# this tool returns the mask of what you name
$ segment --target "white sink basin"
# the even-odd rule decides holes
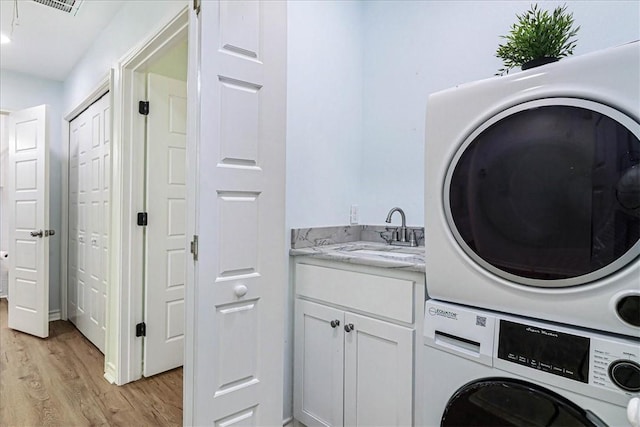
[[[365,255],[383,256],[387,257],[400,258],[405,258],[414,257],[417,255],[412,254],[397,252],[384,251],[372,250],[360,249],[362,250],[357,250],[351,251],[351,253]]]

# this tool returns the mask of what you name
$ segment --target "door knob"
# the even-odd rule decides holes
[[[337,320],[332,320],[330,323],[331,327],[334,328],[335,328],[340,325],[340,321],[336,319]]]
[[[31,231],[30,234],[33,237],[37,237],[42,238],[43,236],[43,230],[33,230],[35,231]]]
[[[242,284],[234,287],[234,292],[237,297],[242,297],[246,295],[248,290],[247,286]]]
[[[344,325],[344,328],[346,332],[350,332],[354,330],[354,325],[351,323]]]

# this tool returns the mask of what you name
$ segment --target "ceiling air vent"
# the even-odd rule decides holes
[[[33,0],[34,2],[57,9],[64,12],[69,13],[75,16],[83,0]]]

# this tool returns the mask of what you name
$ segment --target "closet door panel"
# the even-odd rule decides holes
[[[104,96],[71,122],[69,174],[69,229],[68,290],[69,318],[84,336],[104,352],[108,246],[110,162],[110,116],[108,96]]]

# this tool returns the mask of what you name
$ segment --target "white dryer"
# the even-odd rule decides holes
[[[426,280],[428,297],[631,336],[640,337],[640,41],[602,51],[566,59],[537,68],[460,86],[430,95],[427,105],[425,160],[425,218]]]
[[[426,305],[424,336],[424,397],[421,403],[424,426],[468,426],[485,427],[508,426],[611,426],[621,427],[640,422],[640,350],[637,340],[619,338],[578,329],[446,303],[428,301]]]

